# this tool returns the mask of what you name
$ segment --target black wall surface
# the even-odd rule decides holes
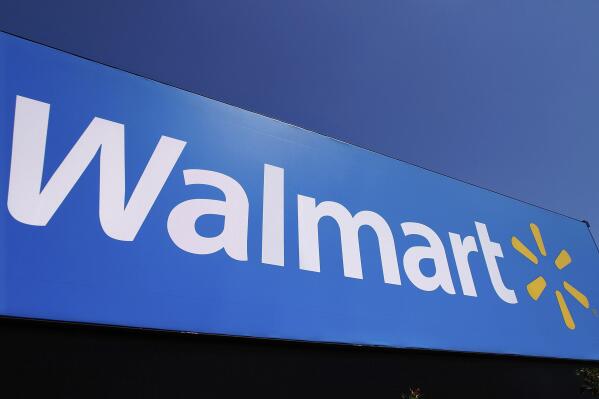
[[[3,367],[0,398],[112,398],[117,397],[162,398],[247,397],[330,397],[397,398],[411,387],[421,387],[426,399],[447,398],[578,398],[579,381],[574,372],[580,363],[569,361],[376,348],[224,337],[4,318],[0,318],[0,357]]]

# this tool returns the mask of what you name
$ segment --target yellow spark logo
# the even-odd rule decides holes
[[[575,329],[575,324],[571,314],[561,291],[556,289],[555,295],[566,326],[571,330]],[[537,301],[547,286],[547,283],[544,277],[540,276],[527,284],[527,290],[532,299]],[[512,246],[522,255],[534,264],[537,265],[539,261],[538,257],[516,237],[512,236]],[[587,297],[564,279],[563,284],[564,289],[578,301],[584,308],[588,309],[590,305]],[[531,231],[540,253],[544,258],[547,254],[541,234],[537,225],[531,223],[530,226]],[[555,265],[560,271],[571,264],[572,260],[569,253],[563,248],[554,261]]]

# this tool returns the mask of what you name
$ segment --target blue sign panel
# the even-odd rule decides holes
[[[1,33],[0,36],[0,315],[270,338],[599,360],[599,255],[586,224],[299,128]]]

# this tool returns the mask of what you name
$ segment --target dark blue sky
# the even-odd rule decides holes
[[[589,219],[597,236],[599,232],[599,186],[596,178],[599,167],[599,1],[496,0],[378,1],[317,0],[219,1],[53,1],[3,0],[0,4],[0,29],[64,50],[343,140],[581,219]]]

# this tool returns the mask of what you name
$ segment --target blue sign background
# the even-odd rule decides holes
[[[311,132],[4,34],[0,36],[0,241],[0,313],[4,315],[247,336],[361,344],[515,354],[599,360],[599,320],[593,310],[599,295],[599,255],[587,228],[583,223]],[[105,235],[98,220],[98,158],[92,163],[46,227],[33,227],[12,219],[6,207],[15,101],[17,94],[51,104],[44,178],[46,182],[94,116],[125,124],[127,193],[131,192],[162,134],[188,142],[186,147],[134,242],[120,242]],[[207,186],[184,186],[183,169],[211,169],[231,176],[243,186],[250,200],[248,262],[233,261],[224,251],[203,256],[186,253],[173,244],[166,229],[166,220],[174,205],[191,198],[223,198],[219,191]],[[338,228],[332,219],[320,222],[321,273],[299,270],[297,240],[297,194],[340,203],[353,213],[368,209],[383,216],[394,233],[402,280],[402,286],[384,284],[376,236],[368,228],[360,231],[364,280],[344,278]],[[424,244],[420,238],[404,237],[399,224],[408,221],[423,223],[434,229],[444,242],[457,295],[421,291],[410,283],[401,266],[402,254],[411,246]],[[482,253],[470,255],[470,263],[478,297],[462,296],[447,232],[476,236],[474,221],[486,223],[491,239],[501,244],[505,258],[498,260],[504,283],[516,291],[518,303],[512,306],[499,299],[491,286]],[[268,266],[260,262],[263,173],[265,163],[285,168],[285,267]],[[553,292],[565,278],[590,299],[590,311],[566,296],[577,329],[565,329]],[[549,255],[538,265],[531,264],[510,246],[514,234],[534,249],[529,223],[539,225]],[[550,289],[536,302],[527,295],[525,285],[541,274],[546,278]],[[200,219],[197,229],[205,234],[219,234],[223,220],[215,216]],[[558,272],[552,261],[564,247],[572,256],[573,264]]]

